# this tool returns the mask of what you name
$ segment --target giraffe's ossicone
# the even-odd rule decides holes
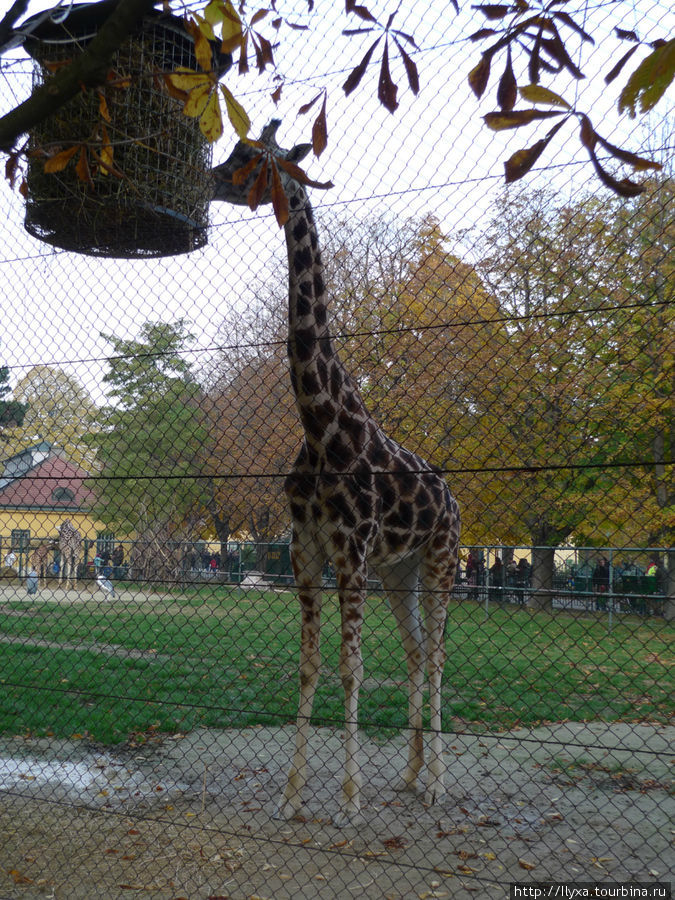
[[[289,218],[284,227],[288,256],[289,282],[288,352],[291,380],[304,432],[304,442],[285,484],[293,523],[291,551],[302,616],[299,704],[295,752],[278,813],[286,818],[299,812],[307,776],[307,744],[309,723],[320,667],[320,625],[323,568],[329,559],[336,575],[341,615],[340,673],[345,695],[345,768],[337,824],[353,821],[359,812],[361,788],[357,727],[359,689],[363,679],[361,639],[369,566],[381,580],[393,610],[405,651],[409,684],[409,757],[400,785],[413,790],[424,761],[422,718],[424,672],[428,671],[431,737],[426,786],[426,802],[437,802],[445,793],[441,727],[441,681],[445,658],[444,632],[447,608],[457,566],[460,523],[459,508],[441,475],[428,463],[387,436],[369,414],[355,384],[335,352],[329,328],[326,291],[316,223],[305,188],[280,169],[289,204]],[[262,151],[240,141],[227,161],[214,169],[214,199],[244,205],[259,171],[255,167],[244,180],[233,176]],[[283,151],[274,139],[280,122],[274,120],[263,131],[261,142],[270,154],[298,163],[309,151],[309,144]]]

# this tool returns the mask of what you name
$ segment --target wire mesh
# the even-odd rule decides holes
[[[284,147],[306,141],[326,88],[328,144],[320,158],[302,162],[312,179],[335,182],[332,190],[309,189],[326,290],[289,288],[288,268],[307,283],[306,242],[316,267],[305,195],[284,232],[270,209],[211,203],[209,243],[178,259],[98,259],[50,247],[25,232],[23,197],[6,183],[1,264],[5,321],[0,358],[0,897],[343,898],[505,897],[524,886],[569,882],[667,891],[672,868],[673,372],[673,186],[667,100],[638,122],[614,115],[615,94],[601,80],[629,45],[605,49],[615,25],[649,42],[667,36],[671,12],[657,2],[624,8],[587,4],[565,10],[597,40],[579,43],[574,62],[601,79],[556,81],[554,89],[587,113],[608,141],[664,162],[639,197],[622,200],[604,188],[573,128],[549,144],[525,182],[504,187],[503,160],[544,132],[488,132],[481,119],[493,100],[476,101],[466,79],[484,49],[468,37],[485,23],[467,7],[456,16],[435,4],[399,7],[396,24],[421,76],[419,96],[405,89],[407,65],[391,51],[391,76],[399,85],[394,116],[371,97],[383,69],[375,55],[353,97],[341,87],[377,35],[341,35],[345,23],[334,9],[293,10],[294,30],[274,49],[276,65],[253,78],[231,70],[224,79],[252,119],[254,133],[277,116]],[[31,93],[31,62],[20,48],[3,57],[3,114]],[[451,591],[444,580],[453,552],[441,476],[462,512],[459,564]],[[305,477],[286,486],[305,435]],[[298,365],[317,328],[316,369]],[[111,252],[128,250],[128,232],[105,238]],[[300,766],[306,720],[306,781],[288,772]],[[225,137],[218,161],[223,165],[236,139]],[[211,184],[208,160],[190,161]],[[433,673],[446,655],[439,694]],[[367,545],[372,557],[367,569],[357,551]],[[443,541],[426,539],[442,520]],[[286,358],[290,326],[293,378]],[[369,6],[381,21],[392,10]],[[615,173],[610,153],[599,164]]]

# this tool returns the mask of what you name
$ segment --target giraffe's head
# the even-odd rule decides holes
[[[238,205],[249,205],[248,196],[260,171],[260,164],[253,166],[253,160],[264,158],[265,151],[270,151],[277,159],[282,158],[296,164],[306,157],[311,149],[311,144],[298,144],[289,151],[282,148],[276,143],[276,133],[281,123],[279,119],[273,119],[263,129],[259,140],[254,144],[243,141],[239,141],[226,161],[212,169],[214,184],[213,199],[227,202]],[[253,168],[241,183],[233,184],[233,174],[250,164]],[[294,180],[279,167],[279,173],[285,190]],[[271,193],[268,186],[259,203],[271,203]]]

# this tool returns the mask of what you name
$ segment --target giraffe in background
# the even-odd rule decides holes
[[[65,580],[67,589],[69,579],[73,588],[77,575],[77,566],[79,562],[80,554],[81,537],[79,532],[71,523],[68,518],[61,523],[59,530],[58,544],[60,553],[59,586],[64,578]]]
[[[46,581],[49,568],[49,563],[53,553],[54,547],[54,543],[50,541],[49,543],[39,545],[33,552],[30,559],[30,563],[35,570],[38,576],[39,585],[42,587],[46,586]]]
[[[285,485],[293,523],[291,554],[301,609],[300,697],[294,755],[278,814],[288,818],[299,812],[307,776],[307,747],[309,723],[320,667],[320,624],[323,566],[330,559],[336,572],[341,616],[340,674],[345,696],[345,764],[337,825],[356,820],[360,809],[361,774],[358,757],[358,696],[363,677],[361,639],[369,564],[377,572],[387,592],[406,654],[409,689],[408,761],[399,787],[414,789],[424,761],[422,718],[424,672],[428,670],[432,731],[425,800],[433,804],[445,794],[441,738],[441,681],[445,658],[444,631],[447,607],[457,565],[460,521],[459,509],[443,478],[432,466],[385,435],[368,412],[356,386],[336,354],[329,329],[323,269],[315,220],[304,186],[280,169],[283,186],[289,199],[289,218],[284,227],[289,267],[289,314],[288,351],[291,379],[304,432],[304,442]],[[261,149],[240,141],[226,162],[214,168],[214,199],[245,206],[259,169],[252,161]],[[274,138],[280,122],[274,119],[263,131],[261,141],[269,154],[296,163],[309,153],[309,144],[282,151]]]

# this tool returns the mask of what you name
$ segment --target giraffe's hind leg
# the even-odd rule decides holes
[[[297,814],[302,806],[302,792],[307,780],[307,747],[309,727],[314,697],[320,669],[320,626],[322,591],[322,574],[325,557],[321,548],[312,539],[303,539],[294,533],[291,549],[293,566],[301,609],[302,622],[301,627],[300,672],[300,696],[296,729],[295,749],[285,788],[275,818],[290,818]]]
[[[426,652],[429,681],[429,694],[431,738],[425,799],[428,804],[436,804],[445,794],[445,764],[442,748],[441,692],[443,671],[446,659],[445,630],[448,603],[456,571],[456,551],[451,548],[443,547],[441,551],[430,550],[421,565],[421,601],[424,611],[424,624],[426,635]]]
[[[424,673],[426,652],[423,627],[420,617],[418,592],[419,566],[418,560],[409,558],[402,560],[380,573],[397,625],[405,653],[408,676],[408,720],[409,724],[408,747],[408,757],[406,767],[396,788],[400,790],[414,790],[424,761],[422,718]]]

